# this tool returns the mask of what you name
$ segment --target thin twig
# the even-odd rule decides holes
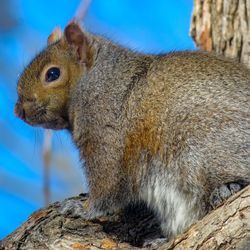
[[[43,184],[44,202],[45,206],[49,206],[48,205],[50,201],[50,194],[49,175],[49,168],[50,166],[52,153],[51,153],[52,135],[52,134],[51,130],[45,130],[44,136],[43,151],[43,163],[44,167],[43,180]]]
[[[79,5],[76,11],[75,16],[74,16],[77,21],[82,21],[84,19],[89,8],[91,3],[91,0],[82,0]]]

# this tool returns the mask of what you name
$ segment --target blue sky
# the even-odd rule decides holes
[[[42,191],[43,173],[41,152],[43,143],[43,129],[33,128],[19,120],[13,115],[13,110],[16,99],[16,82],[20,73],[35,54],[45,47],[47,38],[52,29],[56,26],[64,27],[74,14],[80,0],[56,0],[52,1],[44,0],[10,0],[13,14],[17,20],[18,25],[9,31],[0,33],[0,73],[0,205],[0,239],[8,234],[28,218],[31,212],[43,206],[43,195]],[[124,46],[146,53],[160,53],[177,50],[195,49],[194,44],[188,34],[192,9],[192,0],[167,1],[163,0],[154,1],[146,0],[111,0],[107,1],[99,0],[93,0],[83,25],[88,31],[100,34]],[[86,182],[83,175],[82,166],[78,158],[78,153],[69,136],[65,131],[53,133],[53,152],[50,181],[52,194],[51,201],[60,200],[66,197],[78,194],[87,190]]]

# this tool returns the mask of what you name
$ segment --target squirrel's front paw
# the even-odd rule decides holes
[[[101,216],[105,215],[104,213],[96,211],[89,203],[88,201],[85,201],[71,199],[65,200],[59,204],[59,213],[66,215],[70,217],[79,218],[79,217],[84,219],[87,220],[91,220]]]
[[[64,200],[64,201],[60,203],[59,208],[59,213],[72,217],[79,217],[86,218],[88,214],[88,208],[84,206],[84,202],[79,200],[76,200],[70,199],[68,200]]]

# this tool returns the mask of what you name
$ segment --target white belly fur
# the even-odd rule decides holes
[[[148,206],[154,210],[159,217],[161,224],[163,232],[167,237],[171,237],[183,231],[196,220],[198,219],[199,215],[198,211],[195,207],[196,201],[192,199],[188,201],[184,195],[175,185],[173,176],[169,176],[166,170],[166,166],[163,167],[161,162],[154,159],[151,173],[141,188],[140,197]]]

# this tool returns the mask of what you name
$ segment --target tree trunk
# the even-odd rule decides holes
[[[237,60],[245,64],[250,68],[250,0],[195,0],[192,18],[191,29],[191,35],[199,48],[203,50],[212,51]]]
[[[47,208],[38,211],[31,215],[29,219],[19,228],[0,243],[0,249],[73,249],[77,250],[108,249],[138,249],[147,240],[161,237],[160,229],[156,218],[146,208],[141,206],[129,208],[123,213],[116,215],[99,219],[94,221],[86,221],[80,218],[74,218],[61,215],[58,211],[59,203],[55,203]],[[250,0],[195,0],[191,28],[191,34],[198,47],[204,50],[211,51],[233,58],[245,64],[250,68]],[[157,248],[162,250],[175,249],[238,249],[236,250],[250,249],[250,185],[243,190],[233,196],[222,206],[213,211],[195,224],[183,234]],[[78,196],[70,199],[77,199],[87,203],[87,196]]]
[[[55,203],[46,208],[42,209],[32,214],[24,224],[0,243],[0,249],[63,249],[86,250],[109,249],[139,249],[136,247],[141,247],[144,240],[158,238],[161,236],[157,221],[152,214],[143,207],[132,208],[128,209],[122,214],[103,218],[93,221],[86,221],[80,218],[74,218],[61,215],[58,211],[59,203]],[[192,249],[249,249],[250,245],[250,186],[233,196],[222,206],[213,211],[195,224],[186,232],[175,239],[162,245],[159,249],[163,250]],[[88,199],[84,196],[70,198],[80,200],[84,203]]]

